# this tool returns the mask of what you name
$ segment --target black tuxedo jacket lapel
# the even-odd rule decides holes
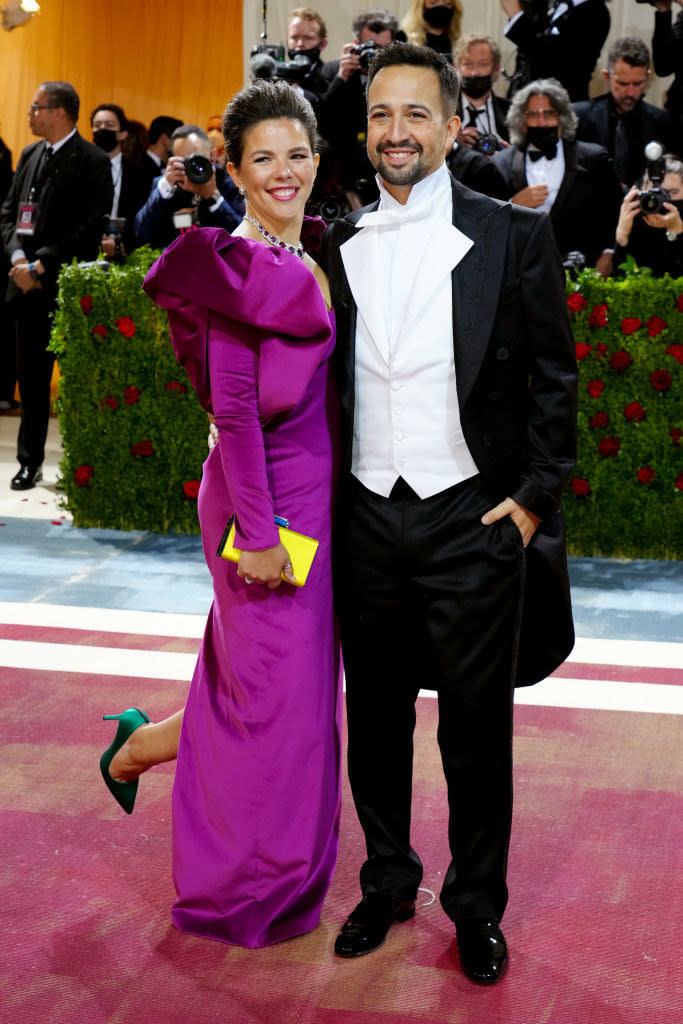
[[[551,222],[555,223],[561,211],[564,204],[570,193],[577,175],[577,156],[575,143],[565,143],[560,141],[564,151],[565,165],[565,172],[556,197],[549,214]]]
[[[515,194],[528,186],[528,182],[526,177],[525,152],[513,146],[510,174],[510,180],[513,193]]]

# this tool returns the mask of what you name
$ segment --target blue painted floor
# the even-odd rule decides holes
[[[0,532],[0,600],[6,601],[206,615],[211,602],[211,583],[199,537],[169,536],[91,529],[77,529],[67,523],[57,526],[45,520],[5,517]],[[591,638],[683,642],[683,562],[635,561],[578,558],[569,560],[577,636]]]

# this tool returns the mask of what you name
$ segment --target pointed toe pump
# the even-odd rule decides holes
[[[136,797],[139,779],[128,782],[121,782],[112,777],[109,770],[112,759],[115,755],[136,729],[151,721],[146,713],[136,708],[129,708],[120,714],[103,716],[103,720],[118,720],[119,724],[114,740],[110,747],[105,751],[100,760],[100,767],[103,778],[109,790],[119,804],[128,815],[132,813]]]

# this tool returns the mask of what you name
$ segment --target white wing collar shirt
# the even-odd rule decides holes
[[[526,179],[529,186],[543,184],[548,187],[548,195],[543,203],[536,209],[549,214],[555,201],[565,173],[565,160],[562,139],[558,138],[556,156],[549,160],[544,155],[532,162],[527,149],[525,160],[525,169]]]
[[[341,246],[341,255],[358,312],[356,332],[355,414],[353,437],[352,472],[367,489],[386,497],[400,476],[423,500],[478,473],[462,433],[456,387],[454,359],[451,272],[474,244],[452,224],[452,197],[450,177],[444,165],[412,187],[407,204],[402,205],[388,193],[378,175],[379,209],[360,218],[357,233]]]

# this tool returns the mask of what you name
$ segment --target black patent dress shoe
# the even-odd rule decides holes
[[[456,931],[462,970],[469,979],[480,985],[493,985],[504,975],[508,965],[508,953],[505,939],[496,920],[476,918],[462,921],[456,924]]]
[[[20,469],[12,479],[10,485],[12,490],[25,490],[33,488],[36,484],[42,480],[42,466],[22,465]]]
[[[415,912],[415,900],[399,902],[392,901],[390,897],[373,893],[363,898],[343,925],[335,942],[334,951],[338,956],[349,958],[361,956],[376,950],[383,944],[392,923],[406,921],[413,917]]]

